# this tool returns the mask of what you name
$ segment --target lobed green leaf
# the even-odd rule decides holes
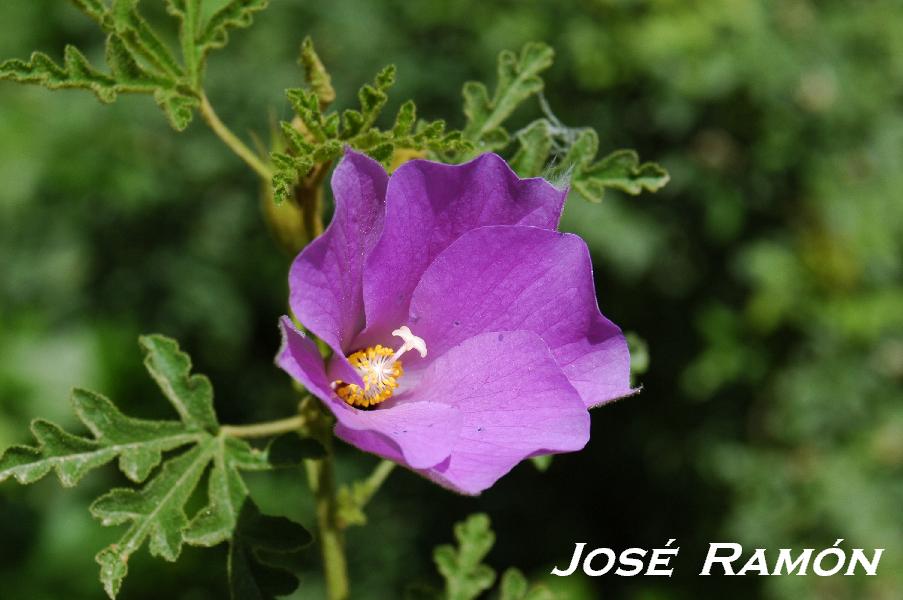
[[[649,162],[640,164],[638,154],[632,150],[618,150],[598,161],[575,171],[572,184],[574,190],[590,202],[601,202],[606,188],[616,189],[636,196],[644,191],[654,192],[660,189],[669,181],[670,177],[666,170],[657,164]]]
[[[65,46],[63,66],[58,64],[45,54],[40,52],[33,53],[28,61],[13,59],[0,63],[0,79],[10,80],[22,83],[35,83],[52,90],[61,89],[90,89],[101,102],[108,103],[114,101],[120,92],[144,92],[155,89],[152,83],[145,85],[135,82],[123,83],[93,67],[80,51],[73,46]]]
[[[178,131],[183,131],[190,123],[193,117],[194,109],[198,107],[200,103],[199,99],[193,96],[183,94],[177,91],[161,88],[155,92],[154,97],[157,104],[164,112],[171,126]]]
[[[92,91],[98,99],[105,103],[113,102],[120,93],[144,93],[152,95],[172,126],[181,131],[187,127],[200,103],[202,71],[207,54],[213,49],[222,47],[227,42],[229,30],[250,25],[254,14],[267,7],[268,0],[231,0],[205,20],[201,0],[166,0],[167,11],[179,20],[179,36],[183,65],[179,62],[162,38],[138,11],[138,0],[112,0],[109,4],[101,0],[71,0],[76,7],[96,22],[107,35],[105,56],[110,72],[106,73],[93,66],[77,48],[66,46],[62,65],[58,64],[45,54],[35,51],[28,61],[14,59],[0,63],[0,79],[37,84],[50,89],[84,89]]]
[[[516,136],[521,146],[510,161],[511,168],[521,177],[535,177],[541,175],[549,158],[553,142],[550,123],[545,119],[538,119],[529,125]]]
[[[108,10],[103,0],[70,0],[76,7],[98,23],[102,24],[107,14]]]
[[[145,356],[144,363],[147,370],[188,427],[215,433],[219,427],[213,407],[213,392],[211,383],[206,376],[198,374],[191,375],[191,361],[189,356],[180,350],[176,341],[161,335],[147,335],[139,337],[139,343]]]
[[[505,120],[525,101],[542,90],[544,85],[538,74],[551,66],[554,58],[554,51],[548,45],[541,43],[528,43],[523,48],[519,56],[508,50],[501,52],[498,59],[497,82],[491,100],[486,85],[478,82],[467,82],[463,88],[464,110],[467,122],[463,131],[464,137],[474,142],[480,149],[498,147],[501,139],[507,139],[507,134],[502,127]]]
[[[221,433],[212,407],[213,390],[207,377],[191,373],[191,361],[175,341],[158,334],[140,337],[145,366],[181,418],[177,421],[152,421],[124,416],[105,396],[77,388],[71,396],[75,413],[93,437],[76,436],[47,421],[37,420],[31,426],[37,445],[11,447],[0,458],[0,481],[12,477],[23,484],[35,482],[54,470],[63,486],[73,486],[88,472],[117,458],[121,470],[136,483],[146,482],[141,489],[120,488],[110,491],[92,503],[91,512],[105,525],[129,525],[121,539],[97,554],[101,580],[110,598],[116,596],[128,571],[128,559],[147,542],[151,554],[172,561],[179,557],[183,544],[210,546],[232,539],[249,499],[240,471],[266,470],[322,454],[322,447],[294,435],[292,440],[279,438],[264,451],[255,449],[246,442]],[[185,507],[208,469],[207,504],[189,519]],[[165,452],[191,445],[187,450],[165,462],[152,478],[147,479],[161,462]],[[290,526],[297,539],[300,526]]]
[[[392,65],[387,66],[376,75],[372,83],[363,85],[358,94],[360,109],[347,109],[340,114],[336,112],[324,113],[326,106],[334,100],[334,93],[329,76],[308,37],[302,45],[301,60],[310,89],[293,87],[285,93],[296,115],[294,121],[280,123],[283,138],[272,153],[274,199],[277,204],[293,199],[295,189],[317,164],[328,164],[340,157],[346,145],[365,153],[389,167],[400,150],[422,156],[428,151],[438,154],[470,150],[471,144],[458,132],[445,133],[445,121],[417,122],[415,104],[410,100],[401,105],[391,129],[383,130],[375,126],[388,100],[387,90],[395,83],[397,69]]]
[[[541,586],[536,586],[530,587],[528,582],[522,572],[515,568],[509,568],[502,576],[499,594],[499,600],[553,600],[556,598],[548,588]]]
[[[182,56],[187,78],[193,85],[199,85],[199,66],[200,58],[199,53],[200,49],[196,42],[196,38],[200,25],[202,0],[166,0],[167,12],[178,18],[180,23],[179,30],[179,40],[182,51]]]
[[[484,514],[476,514],[469,517],[465,521],[455,525],[454,532],[459,547],[448,545],[438,546],[434,552],[434,560],[440,573],[445,579],[445,600],[474,600],[484,591],[492,587],[496,576],[494,570],[481,562],[494,545],[495,536],[491,529],[488,516]]]
[[[183,87],[171,76],[141,62],[135,43],[130,44],[128,40],[138,34],[133,30],[125,29],[118,33],[110,33],[107,38],[105,57],[111,73],[105,73],[94,67],[75,46],[65,46],[63,65],[58,64],[45,54],[40,52],[33,53],[28,61],[13,59],[0,63],[0,79],[36,84],[52,90],[63,89],[83,89],[91,91],[101,102],[111,103],[122,93],[135,93],[152,94],[159,105],[164,111],[173,127],[178,130],[185,129],[192,117],[193,110],[198,104],[198,98]]]
[[[315,93],[318,98],[320,105],[324,107],[332,103],[335,99],[335,91],[331,83],[331,78],[315,49],[311,38],[308,36],[303,39],[300,53],[299,62],[305,74],[305,78],[312,91]]]
[[[271,467],[264,453],[255,450],[242,440],[220,436],[216,439],[212,467],[208,481],[208,504],[197,513],[182,533],[185,542],[192,545],[212,546],[231,539],[239,515],[249,493],[238,470],[265,470]]]
[[[177,79],[184,75],[184,71],[173,54],[160,37],[138,11],[137,6],[137,0],[113,0],[111,6],[102,19],[101,26],[106,32],[117,34],[135,55],[139,56],[149,64],[152,68],[173,78]]]
[[[491,529],[488,516],[484,514],[475,514],[455,525],[454,532],[458,546],[445,545],[435,548],[434,560],[445,581],[444,591],[440,591],[428,586],[419,585],[408,588],[406,594],[407,600],[474,600],[491,588],[496,578],[495,571],[482,562],[495,543],[495,536]],[[555,600],[554,595],[544,586],[531,586],[519,569],[509,568],[502,576],[497,596],[498,600]]]
[[[133,481],[142,482],[161,460],[161,453],[200,440],[198,433],[175,421],[150,421],[126,417],[104,396],[86,390],[76,389],[72,395],[72,403],[77,415],[93,434],[94,439],[84,438],[68,433],[53,423],[38,419],[32,423],[32,432],[38,442],[37,447],[19,446],[8,449],[0,459],[0,482],[13,475],[19,483],[28,484],[37,481],[53,469],[62,485],[72,487],[89,471],[105,464],[118,457],[120,469]]]
[[[212,50],[224,47],[228,43],[229,30],[249,27],[253,22],[254,15],[268,7],[269,0],[231,0],[214,14],[199,31],[195,41],[200,61]]]
[[[97,499],[91,506],[91,513],[106,526],[132,523],[125,534],[115,543],[101,551],[95,557],[101,568],[100,577],[106,591],[111,598],[115,598],[128,571],[128,560],[148,539],[151,554],[173,562],[178,559],[183,542],[182,531],[189,525],[184,506],[194,491],[215,451],[216,439],[209,437],[196,446],[166,463],[158,475],[147,484],[140,491],[128,488],[115,489]]]

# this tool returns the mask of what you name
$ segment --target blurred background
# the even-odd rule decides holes
[[[594,411],[592,440],[585,452],[558,457],[544,475],[527,462],[478,499],[457,497],[407,472],[397,472],[371,506],[369,526],[348,531],[354,598],[395,599],[411,581],[438,581],[431,560],[432,547],[451,540],[451,525],[473,511],[489,512],[499,539],[488,561],[498,569],[517,565],[537,579],[568,560],[577,541],[608,547],[661,547],[672,537],[681,546],[674,577],[573,577],[553,582],[567,599],[624,598],[900,599],[903,595],[903,103],[903,4],[896,0],[603,0],[410,2],[403,0],[278,1],[209,62],[208,95],[232,129],[267,136],[270,120],[291,114],[282,91],[301,82],[296,60],[300,39],[310,33],[333,76],[341,106],[353,105],[355,90],[386,63],[397,63],[400,77],[388,110],[413,97],[422,116],[462,124],[460,86],[467,79],[493,80],[497,52],[539,39],[557,48],[557,62],[546,75],[549,104],[566,124],[597,128],[603,152],[627,146],[669,168],[673,182],[658,194],[633,198],[610,192],[601,206],[571,200],[562,227],[586,237],[593,251],[601,307],[610,318],[648,341],[650,361],[640,396]],[[278,345],[276,318],[285,310],[288,257],[276,248],[261,217],[256,178],[199,122],[176,135],[148,97],[125,97],[106,107],[85,92],[56,92],[0,82],[0,447],[29,441],[28,421],[38,416],[73,425],[67,395],[73,384],[102,391],[134,416],[164,416],[168,409],[142,368],[135,338],[144,331],[175,336],[214,383],[222,421],[238,423],[285,416],[296,406],[290,382],[271,362]],[[91,520],[88,502],[123,478],[107,467],[66,491],[51,477],[31,487],[0,486],[0,574],[3,600],[101,599],[93,555],[121,533]],[[736,541],[752,548],[827,548],[838,538],[849,548],[887,548],[876,577],[697,577],[709,541]],[[60,0],[0,3],[0,58],[25,57],[36,48],[59,58],[67,41],[101,57],[103,37],[88,19]],[[225,548],[209,550],[189,549],[175,566],[138,553],[120,598],[225,598]],[[248,478],[262,509],[312,524],[311,505],[301,472]],[[322,597],[317,552],[311,549],[302,565],[298,598]],[[377,460],[342,446],[339,478],[346,482],[367,472]],[[524,124],[540,113],[533,103],[517,115]]]

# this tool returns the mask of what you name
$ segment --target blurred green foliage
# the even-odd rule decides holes
[[[407,473],[397,473],[370,506],[367,526],[348,531],[354,598],[394,598],[411,580],[433,581],[432,547],[448,540],[452,524],[476,509],[491,514],[498,539],[489,561],[541,575],[568,556],[576,540],[614,547],[657,547],[676,536],[682,548],[673,578],[572,578],[548,582],[567,598],[655,598],[896,599],[903,589],[903,222],[903,5],[894,0],[563,0],[528,3],[466,0],[452,3],[338,1],[275,3],[210,60],[207,92],[233,130],[267,132],[272,121],[292,117],[282,90],[300,85],[296,51],[304,34],[313,36],[337,93],[339,108],[351,107],[358,86],[389,62],[399,66],[395,98],[415,98],[420,116],[462,127],[460,86],[468,78],[491,82],[498,51],[540,39],[557,49],[557,64],[545,74],[547,101],[564,124],[594,126],[603,152],[627,146],[668,167],[673,179],[663,192],[635,199],[610,192],[598,206],[571,199],[562,227],[585,236],[594,252],[601,309],[648,342],[648,370],[639,376],[644,393],[593,413],[593,440],[584,452],[557,458],[545,474],[525,464],[477,500],[454,496]],[[279,255],[263,224],[254,176],[198,122],[176,136],[148,98],[122,98],[109,107],[80,92],[55,92],[1,83],[0,99],[0,446],[27,441],[27,422],[36,415],[69,425],[68,389],[76,383],[125,400],[122,411],[144,418],[164,417],[133,346],[139,332],[158,331],[178,338],[218,388],[217,411],[227,423],[281,417],[295,408],[289,380],[271,365],[278,342],[275,317],[284,311],[289,255]],[[0,486],[0,565],[4,599],[101,598],[91,554],[114,540],[117,533],[97,527],[86,510],[89,500],[122,479],[110,469],[90,474],[79,489],[63,491],[50,479],[30,488]],[[828,547],[838,537],[849,547],[888,547],[877,577],[700,578],[696,575],[707,542],[730,540],[752,547]],[[26,56],[36,48],[59,58],[66,43],[76,43],[92,61],[103,57],[103,43],[92,23],[58,0],[0,4],[0,57]],[[121,598],[224,598],[224,546],[212,551],[186,550],[176,566],[136,554]],[[311,524],[311,507],[300,474],[286,471],[273,478],[247,479],[261,510]],[[314,552],[297,559],[303,581],[297,599],[323,595]],[[375,461],[344,448],[339,476],[345,482],[368,471]],[[523,126],[542,115],[538,106],[516,112]],[[165,18],[163,3],[148,18]]]

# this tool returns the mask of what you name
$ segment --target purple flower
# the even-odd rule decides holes
[[[421,160],[405,163],[390,177],[377,162],[349,150],[331,180],[337,208],[331,226],[296,257],[290,272],[291,308],[300,322],[334,350],[326,365],[314,343],[296,330],[287,316],[281,321],[285,341],[276,362],[323,401],[337,419],[335,435],[359,448],[396,461],[449,488],[472,495],[485,490],[524,459],[538,455],[579,450],[589,441],[589,408],[629,394],[629,353],[620,329],[601,314],[596,303],[590,257],[586,244],[577,236],[556,231],[566,194],[542,179],[519,179],[499,156],[487,153],[464,165],[452,166]]]

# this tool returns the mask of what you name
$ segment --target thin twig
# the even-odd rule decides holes
[[[358,499],[360,503],[358,507],[362,510],[377,492],[396,466],[396,463],[386,460],[382,460],[367,479],[361,483],[362,487],[363,493]]]
[[[264,180],[268,182],[272,179],[272,170],[220,120],[205,94],[202,93],[199,110],[203,119],[223,142]]]
[[[302,415],[297,415],[274,421],[236,426],[225,425],[220,428],[221,433],[227,436],[241,438],[251,438],[268,437],[298,430],[307,424],[307,418]]]

